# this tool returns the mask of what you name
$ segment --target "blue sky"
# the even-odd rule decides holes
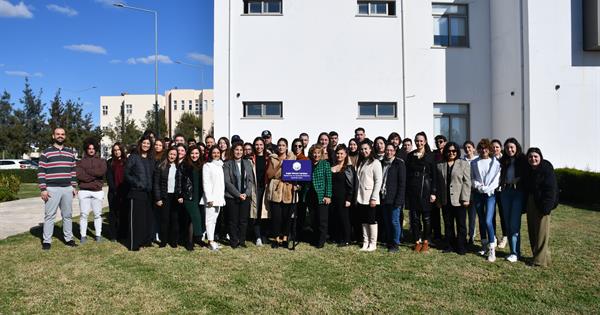
[[[115,0],[0,0],[0,30],[2,46],[0,50],[0,92],[4,90],[10,92],[16,107],[20,107],[18,99],[22,97],[24,77],[28,76],[34,90],[43,89],[42,99],[48,104],[60,87],[63,98],[79,99],[84,103],[85,111],[93,114],[95,122],[99,121],[99,99],[101,95],[118,95],[122,92],[133,94],[154,94],[154,23],[152,14],[112,6]],[[213,23],[213,0],[127,0],[124,4],[158,11],[159,89],[159,94],[174,87],[199,89],[212,87]],[[177,60],[190,65],[176,64]]]

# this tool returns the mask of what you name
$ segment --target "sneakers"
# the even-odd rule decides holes
[[[103,242],[103,240],[102,236],[96,236],[95,240],[98,244],[99,243]]]
[[[396,244],[392,245],[388,248],[388,252],[391,253],[395,253],[399,252],[399,248],[398,245],[394,245]]]
[[[263,243],[261,238],[257,238],[255,244],[260,247],[263,246]]]
[[[479,251],[478,252],[479,255],[484,256],[487,254],[487,250],[486,249],[488,248],[487,244],[488,244],[486,239],[483,239],[481,242],[481,250]]]
[[[81,237],[80,241],[80,245],[81,243],[82,245],[86,243],[87,243],[87,237],[83,236],[85,237]]]
[[[66,242],[66,245],[70,247],[76,247],[78,246],[75,242],[74,240],[69,240],[71,241]]]
[[[489,248],[487,260],[490,262],[495,262],[496,258],[495,251],[496,243],[494,242],[489,244]]]
[[[497,247],[502,249],[506,247],[508,240],[506,236],[503,236],[501,240],[498,245],[499,246]]]
[[[509,255],[506,259],[508,261],[512,263],[516,262],[518,261],[518,257],[514,254]]]
[[[51,244],[49,243],[42,243],[42,250],[50,250],[51,248]]]
[[[217,242],[212,241],[214,242],[210,242],[209,247],[211,251],[218,251],[220,247]]]

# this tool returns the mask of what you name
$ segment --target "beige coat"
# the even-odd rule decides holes
[[[462,160],[455,160],[450,179],[450,202],[452,206],[461,206],[461,201],[469,201],[471,192],[471,171],[469,162]],[[447,171],[447,162],[437,163],[437,203],[443,206],[448,204],[447,189],[447,180],[448,176]]]
[[[359,166],[357,170],[357,181],[358,179],[357,197],[356,202],[361,205],[369,205],[370,200],[375,200],[376,204],[380,205],[380,191],[383,183],[382,166],[379,160],[375,159],[370,163],[366,162]]]
[[[257,200],[257,189],[254,189],[252,193],[251,205],[250,216],[251,219],[258,219],[257,212],[259,202],[262,203],[261,214],[260,218],[265,219],[269,218],[269,212],[266,206],[265,201],[265,197],[266,193],[263,193],[261,200]],[[253,168],[255,178],[254,179],[256,183],[256,165],[255,160],[250,160],[251,163]]]
[[[293,197],[294,189],[292,184],[281,180],[282,172],[282,162],[277,154],[271,154],[268,159],[266,175],[268,182],[265,193],[265,199],[272,202],[289,204],[293,202]],[[285,159],[286,160],[294,160],[296,159],[294,154],[289,151]]]

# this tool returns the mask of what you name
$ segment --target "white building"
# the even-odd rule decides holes
[[[215,136],[239,135],[244,139],[252,139],[265,129],[271,130],[274,138],[285,137],[290,140],[303,131],[308,132],[313,142],[320,131],[336,130],[345,142],[358,126],[364,127],[370,138],[395,131],[410,137],[422,130],[431,136],[441,133],[458,142],[468,139],[516,137],[525,147],[538,146],[555,165],[600,170],[600,133],[594,123],[600,120],[600,51],[583,51],[583,35],[595,43],[585,43],[589,49],[598,49],[598,0],[560,0],[551,2],[538,0],[441,0],[437,1],[415,0],[335,0],[284,0],[280,1],[237,0],[215,2],[214,86],[216,103]],[[590,13],[584,27],[583,12]]]
[[[166,112],[167,124],[170,137],[174,136],[177,125],[183,113],[189,112],[202,116],[202,139],[209,134],[212,134],[214,99],[212,90],[176,89],[170,89],[165,94],[165,98],[169,106]]]

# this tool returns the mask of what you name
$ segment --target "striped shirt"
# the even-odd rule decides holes
[[[47,187],[59,187],[76,186],[75,155],[71,148],[64,147],[60,149],[54,146],[51,146],[43,151],[39,159],[38,176],[39,187],[41,191],[45,191]]]

